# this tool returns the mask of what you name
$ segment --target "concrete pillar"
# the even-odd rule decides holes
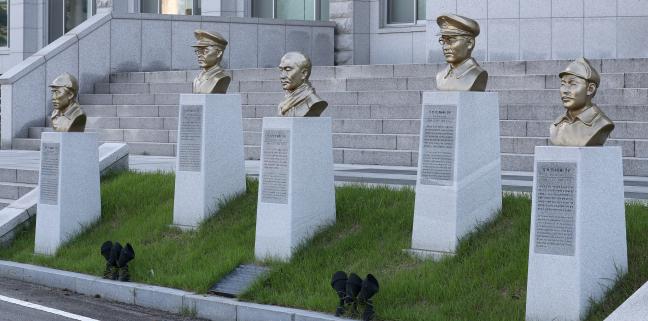
[[[336,22],[335,35],[335,65],[362,64],[370,64],[370,4],[379,0],[330,0],[330,7],[329,20]]]
[[[244,17],[246,11],[252,11],[245,9],[250,8],[251,4],[251,0],[201,0],[201,15],[208,16],[231,16]]]

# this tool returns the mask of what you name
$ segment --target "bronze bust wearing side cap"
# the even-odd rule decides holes
[[[469,18],[453,14],[446,14],[438,17],[437,22],[440,28],[439,37],[439,41],[442,46],[444,56],[448,64],[445,68],[438,73],[436,77],[436,81],[437,89],[443,91],[485,91],[489,74],[470,56],[475,46],[475,38],[479,35],[480,31],[479,25],[476,21]]]
[[[51,116],[52,126],[55,131],[64,132],[84,132],[87,118],[77,101],[78,83],[75,77],[68,73],[64,73],[54,79],[50,85],[52,96],[52,102],[54,109]]]
[[[194,35],[198,42],[194,46],[199,65],[203,69],[193,82],[193,93],[203,94],[222,93],[226,93],[231,80],[231,75],[220,66],[224,51],[228,43],[223,36],[216,32],[210,32],[203,30],[195,30]]]
[[[329,104],[320,98],[316,93],[309,81],[312,67],[311,61],[305,54],[298,52],[288,52],[282,58],[279,67],[281,74],[280,78],[282,87],[285,92],[285,97],[278,107],[278,112],[280,116],[297,117],[319,117]]]
[[[569,64],[565,70],[559,74],[561,82],[560,90],[561,100],[567,112],[556,119],[550,126],[550,140],[553,145],[564,146],[602,146],[616,125],[592,102],[600,83],[600,76],[587,59],[579,58]]]

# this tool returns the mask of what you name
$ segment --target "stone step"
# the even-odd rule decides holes
[[[38,185],[34,184],[20,183],[7,182],[0,182],[0,199],[5,200],[16,200],[21,197],[28,193],[32,190]]]
[[[435,77],[432,75],[427,77],[397,77],[379,78],[317,79],[310,82],[319,92],[352,91],[412,90],[436,90]],[[192,86],[190,82],[183,83],[95,83],[95,94],[145,94],[168,93],[192,93]],[[502,76],[489,76],[487,90],[534,89],[558,89],[560,85],[559,75],[555,75],[524,75]],[[612,74],[602,74],[600,89],[633,88],[648,88],[648,73],[614,73]],[[281,85],[277,78],[270,80],[254,80],[234,81],[230,83],[229,92],[282,92]]]
[[[114,105],[109,104],[105,105],[81,105],[82,108],[88,117],[177,117],[178,113],[178,105]]]
[[[520,120],[500,120],[501,130],[500,134],[503,136],[526,137],[542,137],[548,135],[549,127],[552,121]],[[628,121],[615,121],[615,128],[610,137],[614,139],[648,139],[648,123],[644,122]]]
[[[401,106],[419,106],[421,102],[422,90],[383,90],[381,91],[357,91],[319,92],[320,96],[331,105],[378,105]],[[82,105],[177,105],[179,101],[179,94],[81,94],[79,100]],[[560,104],[560,93],[554,89],[542,89],[532,90],[520,89],[518,90],[504,90],[498,91],[500,104]],[[600,104],[648,105],[648,88],[621,88],[619,89],[602,89],[598,91],[595,101]],[[284,94],[279,92],[250,92],[241,94],[242,104],[253,105],[274,105],[283,100]]]
[[[19,169],[11,168],[0,168],[0,182],[8,183],[29,184],[38,184],[38,171],[36,170]]]
[[[87,119],[86,128],[91,129],[158,129],[177,130],[177,117],[88,117]]]
[[[311,80],[338,78],[336,79],[357,78],[419,77],[433,77],[446,64],[405,64],[401,65],[359,65],[337,66],[313,66]],[[480,62],[490,76],[511,75],[556,75],[569,64],[572,60],[544,60],[538,61]],[[111,75],[110,82],[152,83],[189,82],[195,78],[199,71],[195,70],[182,71],[134,72],[116,73]],[[648,58],[638,59],[591,59],[590,61],[598,71],[605,74],[610,73],[623,73],[648,72]],[[277,80],[277,68],[259,68],[257,69],[236,69],[231,70],[233,81],[258,80]]]
[[[500,118],[504,120],[553,120],[565,112],[564,107],[560,104],[510,104],[500,106]],[[607,104],[597,104],[605,113],[609,117],[614,121],[648,121],[648,105],[629,105]]]

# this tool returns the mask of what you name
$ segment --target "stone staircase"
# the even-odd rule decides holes
[[[36,170],[9,168],[0,168],[0,209],[4,208],[14,201],[18,199],[37,187],[38,181],[38,171]]]
[[[435,89],[434,75],[444,66],[436,64],[416,65],[382,65],[314,67],[311,79],[320,96],[330,103],[325,115],[333,118],[333,143],[335,163],[356,164],[373,164],[399,166],[416,166],[418,155],[418,137],[421,108],[421,92]],[[80,94],[80,102],[89,117],[87,127],[97,131],[104,142],[128,142],[131,154],[174,156],[176,148],[177,121],[179,93],[191,93],[191,82],[198,71],[122,72],[110,76],[110,83],[95,83],[95,94]],[[502,166],[504,171],[532,171],[534,146],[548,144],[548,128],[550,121],[563,112],[558,93],[559,80],[557,75],[570,61],[518,61],[514,62],[487,62],[482,64],[490,74],[488,90],[499,92],[500,105]],[[625,176],[648,176],[648,59],[592,60],[602,75],[602,83],[594,101],[618,124],[608,144],[623,146]],[[259,159],[262,117],[275,115],[277,104],[282,98],[277,69],[258,69],[232,70],[233,78],[229,91],[242,93],[246,159]],[[38,149],[40,133],[46,128],[30,128],[28,138],[15,139],[15,149]]]

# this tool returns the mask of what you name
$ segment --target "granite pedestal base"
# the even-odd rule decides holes
[[[44,132],[41,137],[41,162],[39,176],[39,198],[37,206],[35,245],[35,254],[54,255],[60,246],[99,219],[101,214],[99,158],[97,144],[97,133]]]
[[[471,92],[424,92],[423,97],[423,106],[420,135],[418,167],[411,252],[417,256],[437,259],[454,253],[460,239],[479,225],[493,218],[502,205],[499,121],[499,105],[497,93]]]
[[[600,300],[608,288],[612,287],[618,273],[625,273],[627,269],[627,255],[622,158],[621,147],[567,147],[544,146],[535,148],[535,158],[526,307],[526,321],[578,321],[585,317],[591,300]]]
[[[184,229],[194,229],[204,220],[218,211],[220,203],[246,192],[241,102],[240,94],[183,94],[180,98],[180,105],[178,125],[177,155],[175,189],[173,224]]]
[[[255,256],[260,259],[272,258],[282,260],[289,260],[295,248],[308,239],[324,226],[335,224],[335,195],[333,170],[332,123],[329,117],[268,117],[263,119],[263,125],[256,227]]]

